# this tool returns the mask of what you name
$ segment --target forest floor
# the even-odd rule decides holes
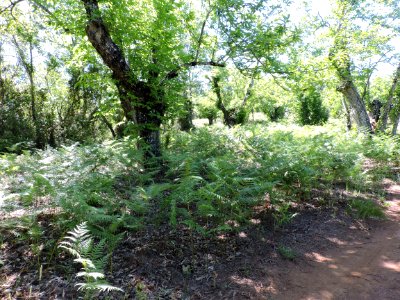
[[[110,283],[123,289],[124,293],[111,294],[107,297],[92,295],[89,299],[292,299],[400,299],[400,190],[400,184],[385,178],[383,185],[387,218],[383,220],[358,220],[349,212],[347,191],[339,187],[328,195],[314,190],[316,202],[300,204],[295,209],[297,214],[289,224],[280,229],[273,230],[273,219],[270,213],[264,209],[255,212],[252,224],[240,231],[211,238],[198,235],[183,228],[172,230],[166,226],[151,227],[126,237],[117,248],[113,256],[112,269],[105,274]],[[4,235],[0,255],[0,299],[78,299],[75,285],[77,280],[74,274],[79,271],[79,266],[73,266],[72,257],[42,252],[39,265],[30,246],[23,242],[16,242],[12,235]],[[57,217],[56,211],[43,212],[38,218],[49,239],[53,238],[52,221]],[[377,195],[367,193],[358,197],[376,200]],[[0,213],[0,222],[11,216]],[[325,199],[324,205],[319,205],[321,197]]]

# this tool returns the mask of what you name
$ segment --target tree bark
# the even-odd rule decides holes
[[[161,121],[165,111],[165,106],[162,92],[156,89],[149,84],[139,80],[135,77],[121,49],[113,41],[103,20],[102,20],[98,4],[98,0],[81,0],[84,4],[87,16],[87,20],[86,33],[90,42],[102,58],[105,64],[111,69],[113,77],[116,81],[120,97],[120,102],[127,120],[132,121],[138,126],[139,137],[141,138],[140,144],[144,150],[145,158],[156,157],[161,157],[160,129]]]
[[[351,62],[347,47],[347,41],[339,35],[335,36],[334,46],[330,50],[329,59],[336,70],[339,78],[341,82],[337,89],[347,100],[350,105],[350,111],[359,129],[372,133],[373,132],[365,104],[354,83],[351,73]]]
[[[193,104],[192,102],[189,98],[185,100],[184,106],[184,110],[183,114],[179,119],[180,129],[183,131],[189,132],[190,130],[194,128],[193,121]]]
[[[392,134],[394,137],[397,133],[397,129],[399,125],[400,117],[400,113],[397,113],[396,118],[395,118],[392,130]]]
[[[246,92],[241,104],[239,108],[235,108],[227,109],[223,102],[220,85],[219,86],[220,79],[217,75],[212,78],[212,83],[213,89],[217,97],[217,101],[216,105],[218,109],[222,111],[223,115],[224,124],[231,128],[232,126],[244,123],[246,116],[242,114],[247,114],[245,108],[247,101],[251,94],[251,90],[254,84],[254,78],[252,78],[251,82]]]
[[[370,133],[373,132],[369,117],[364,103],[360,96],[356,87],[352,81],[342,81],[342,85],[337,88],[338,91],[341,92],[348,101],[350,105],[350,112],[358,127],[363,129]]]
[[[397,87],[400,76],[400,62],[396,70],[396,71],[391,88],[389,92],[388,98],[383,110],[383,112],[379,128],[379,131],[383,132],[386,130],[389,113],[391,108],[394,96],[395,91]]]
[[[345,100],[343,96],[342,100],[342,104],[345,111],[346,119],[346,126],[348,131],[350,131],[352,127],[352,124],[350,111],[348,106],[346,102],[346,98]]]

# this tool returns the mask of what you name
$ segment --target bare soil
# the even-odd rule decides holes
[[[107,299],[400,299],[400,185],[386,180],[387,220],[360,221],[351,216],[343,192],[333,195],[334,205],[303,204],[296,208],[297,215],[289,225],[279,230],[273,230],[273,218],[268,211],[255,212],[253,224],[239,232],[213,237],[200,236],[182,228],[172,230],[166,226],[155,226],[128,236],[118,247],[113,256],[112,270],[107,272],[106,277],[111,284],[123,288],[124,293],[109,294]],[[12,236],[4,236],[5,243],[0,251],[0,299],[79,299],[75,286],[77,280],[74,275],[80,268],[72,263],[72,258],[62,253],[42,253],[40,260],[41,270],[28,245],[16,242]],[[50,240],[54,231],[51,220],[56,216],[44,213],[39,220]],[[283,246],[292,250],[297,255],[292,259],[283,257],[278,250]],[[95,294],[92,299],[98,299],[103,297]]]
[[[388,208],[386,212],[388,219],[374,224],[367,230],[359,231],[355,234],[343,235],[339,237],[332,237],[326,236],[327,240],[333,241],[336,245],[323,251],[312,251],[304,254],[302,262],[292,267],[286,279],[280,282],[280,287],[272,298],[279,299],[400,299],[400,213],[400,186],[391,182],[387,182],[386,187]]]

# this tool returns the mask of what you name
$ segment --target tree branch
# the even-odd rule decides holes
[[[101,16],[99,7],[98,0],[82,0],[85,7],[87,18],[86,33],[90,42],[102,58],[105,64],[110,68],[113,73],[113,77],[126,87],[130,87],[137,82],[135,79],[132,83],[132,73],[129,65],[125,58],[121,49],[113,41]]]
[[[4,13],[5,11],[10,10],[12,11],[17,4],[22,2],[25,0],[17,0],[13,2],[11,1],[10,0],[10,5],[9,5],[1,10],[0,9],[0,14]]]
[[[198,41],[197,51],[196,52],[195,61],[198,61],[199,54],[200,52],[200,48],[202,43],[205,27],[208,19],[212,11],[211,8],[207,13],[205,18],[203,22],[200,34]]]
[[[226,65],[224,62],[220,63],[221,62],[209,61],[191,61],[193,62],[186,63],[179,66],[175,69],[171,71],[166,75],[165,79],[171,79],[176,78],[181,70],[188,67],[203,66],[204,66],[225,67]]]

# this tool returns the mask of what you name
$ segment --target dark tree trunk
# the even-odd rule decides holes
[[[86,28],[86,32],[89,40],[93,46],[101,56],[104,62],[112,71],[119,92],[121,105],[124,111],[125,116],[128,121],[133,121],[138,127],[139,137],[142,139],[140,145],[144,148],[145,158],[161,157],[160,129],[161,122],[165,111],[164,101],[162,92],[155,90],[157,88],[135,78],[131,69],[125,58],[123,53],[119,46],[115,44],[110,35],[107,28],[102,19],[98,5],[98,0],[82,0],[85,6],[86,12],[88,19]]]
[[[29,41],[29,57],[27,57],[24,51],[21,47],[15,36],[13,36],[13,42],[17,49],[18,56],[27,75],[29,79],[30,86],[31,110],[32,120],[35,130],[35,144],[36,148],[40,149],[44,149],[45,145],[46,145],[44,131],[43,133],[42,123],[40,119],[39,121],[39,116],[37,111],[36,102],[36,88],[34,80],[33,50],[33,45],[32,41]]]
[[[218,77],[213,77],[212,80],[213,89],[216,94],[217,98],[217,102],[216,105],[218,109],[222,111],[224,124],[228,126],[230,128],[236,125],[243,123],[244,119],[241,114],[245,114],[244,107],[242,106],[239,109],[235,108],[227,109],[224,104],[223,101],[221,91],[219,84],[220,78]],[[249,92],[246,92],[246,94],[244,100],[242,104],[243,105],[245,105],[248,97],[249,97]]]

